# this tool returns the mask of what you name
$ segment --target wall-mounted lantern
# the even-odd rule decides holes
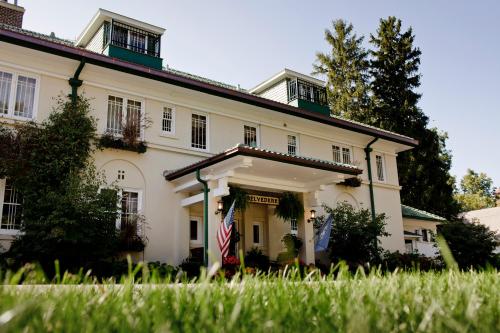
[[[217,205],[217,209],[215,213],[216,214],[220,214],[223,210],[223,201],[221,200],[222,201],[218,201]]]
[[[310,218],[306,221],[309,223],[315,220],[316,218],[316,212],[314,209],[310,211]]]

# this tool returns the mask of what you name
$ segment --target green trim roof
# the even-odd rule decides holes
[[[263,97],[251,94],[246,90],[239,87],[167,67],[157,72],[161,72],[196,82],[209,85],[208,87],[196,87],[202,91],[213,93],[212,87],[226,89],[227,92],[216,91],[216,95],[228,98],[226,95],[230,95],[229,98],[246,103],[251,104],[281,112],[290,114],[290,109],[297,109],[297,112],[293,111],[293,115],[307,119],[323,123],[369,135],[374,135],[383,139],[413,147],[418,145],[418,141],[407,136],[336,116],[328,116],[314,113],[314,117],[302,111],[309,111],[286,104],[277,102]],[[77,50],[82,53],[78,56],[91,58],[96,62],[102,61],[100,59],[92,58],[91,54],[104,55],[85,49],[76,46],[74,41],[58,38],[54,35],[47,35],[3,24],[0,24],[0,30],[8,31],[24,35],[28,37],[44,41],[48,44],[37,44],[36,46],[45,52],[54,52],[55,55],[60,55],[59,52],[64,56],[75,55],[72,51]],[[158,78],[161,74],[143,71],[143,69],[133,68],[117,62],[112,64],[121,70],[125,69],[131,72],[140,72],[140,75]],[[20,43],[19,45],[32,43],[32,41],[23,40],[17,37],[7,36],[7,38],[13,38]],[[75,50],[67,50],[56,46],[49,45],[48,43],[52,43],[64,47],[70,47]],[[182,86],[190,85],[192,82],[182,82]],[[263,102],[265,100],[269,101],[269,103]],[[231,91],[237,94],[228,93]],[[44,48],[49,48],[49,51]],[[27,47],[34,47],[30,45]]]
[[[429,221],[442,222],[446,221],[446,219],[437,215],[412,207],[405,205],[401,204],[402,212],[403,217],[416,219]]]

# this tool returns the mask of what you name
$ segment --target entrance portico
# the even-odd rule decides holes
[[[236,216],[237,226],[243,238],[239,245],[240,249],[246,251],[255,246],[259,248],[273,260],[282,249],[281,239],[283,235],[290,232],[290,225],[280,221],[274,214],[276,200],[282,192],[293,192],[298,194],[304,205],[305,213],[322,205],[317,198],[326,185],[342,182],[346,178],[358,175],[363,171],[354,166],[316,159],[290,155],[243,145],[239,145],[221,153],[178,170],[165,172],[164,177],[175,185],[174,191],[185,195],[180,204],[186,209],[194,209],[203,207],[203,229],[207,234],[208,243],[204,245],[208,252],[208,262],[221,261],[221,255],[216,240],[216,233],[222,218],[216,206],[223,196],[229,195],[229,185],[239,187],[251,193],[265,193],[267,198],[250,203],[245,213]],[[307,223],[307,213],[306,217],[297,222],[297,234],[304,242],[300,257],[306,264],[315,263],[313,223]],[[195,178],[198,169],[202,180],[208,184],[208,201],[204,202],[204,189],[202,183]]]

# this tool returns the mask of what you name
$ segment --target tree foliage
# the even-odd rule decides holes
[[[372,57],[370,69],[373,78],[371,86],[374,104],[370,119],[370,124],[416,138],[420,143],[418,147],[399,155],[398,160],[399,181],[403,188],[401,195],[402,202],[434,213],[450,219],[458,213],[458,207],[453,197],[454,179],[449,172],[451,165],[451,154],[446,148],[447,135],[436,130],[428,128],[428,118],[417,105],[421,95],[416,91],[420,85],[420,77],[419,70],[421,51],[414,46],[415,38],[411,27],[403,32],[401,20],[391,17],[380,20],[380,24],[376,34],[371,36],[371,42],[374,47],[371,53]]]
[[[449,218],[455,217],[458,212],[458,205],[454,199],[454,179],[449,172],[451,165],[451,153],[446,147],[447,134],[428,127],[428,118],[417,105],[422,95],[418,92],[421,77],[419,71],[421,51],[415,45],[415,37],[411,28],[404,30],[401,21],[393,16],[381,20],[376,33],[370,36],[371,45],[368,74],[369,88],[370,103],[368,108],[364,108],[362,112],[343,112],[343,109],[334,113],[341,113],[350,119],[415,138],[420,142],[418,147],[398,155],[399,182],[402,187],[401,198],[403,203]],[[351,24],[345,27],[337,22],[335,33],[326,34],[327,43],[333,45],[331,54],[319,57],[320,63],[331,64],[331,66],[322,65],[317,72],[327,74],[330,84],[339,87],[357,87],[350,77],[338,73],[343,73],[345,64],[360,63],[360,58],[365,59],[364,52],[361,47],[361,38],[353,37]],[[346,93],[341,95],[352,102],[357,102],[357,98]],[[356,66],[350,66],[351,70],[364,73],[364,65],[356,69]],[[353,49],[360,49],[356,52],[346,52],[347,44]],[[329,91],[332,99],[336,101],[338,93]]]
[[[378,262],[381,256],[380,237],[390,235],[385,231],[386,219],[385,214],[377,214],[375,220],[372,222],[371,211],[367,209],[354,209],[350,204],[344,203],[339,203],[336,208],[332,208],[325,205],[323,207],[328,215],[333,214],[333,221],[329,244],[329,254],[333,262],[346,261],[349,265],[354,266],[363,265],[370,262]],[[316,228],[323,223],[326,217],[320,217],[316,223]]]
[[[327,87],[328,97],[328,101],[333,114],[349,118],[361,118],[365,116],[368,109],[370,100],[368,94],[369,89],[368,76],[368,53],[362,46],[364,37],[359,37],[353,32],[353,25],[343,20],[337,20],[332,22],[332,30],[325,29],[325,39],[329,45],[331,51],[328,54],[319,52],[316,55],[316,62],[313,66],[313,74],[321,74],[326,76],[328,81]]]
[[[445,223],[438,226],[438,233],[443,236],[446,241],[457,264],[463,269],[485,267],[486,264],[494,261],[493,251],[498,244],[495,233],[486,226],[478,223],[472,223],[458,220],[451,222]]]
[[[487,208],[494,207],[496,202],[495,188],[493,186],[493,181],[486,173],[478,173],[468,168],[466,175],[465,174],[460,182],[460,191],[454,196],[459,203],[462,211],[467,211]]]
[[[0,158],[0,177],[8,177],[23,197],[22,214],[22,234],[13,243],[7,255],[19,263],[36,261],[47,267],[52,266],[55,259],[59,259],[62,265],[68,268],[85,266],[91,262],[105,258],[113,254],[117,237],[115,223],[117,215],[117,198],[113,191],[98,191],[104,183],[103,177],[94,169],[91,157],[96,128],[95,120],[89,116],[90,109],[89,102],[81,97],[74,104],[66,98],[57,98],[56,108],[42,124],[30,123],[22,124],[13,129],[0,124],[1,153]]]

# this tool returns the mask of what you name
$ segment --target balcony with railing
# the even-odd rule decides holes
[[[144,65],[150,67],[158,69],[162,69],[162,58],[160,57],[161,39],[161,35],[152,33],[123,23],[113,20],[110,22],[105,22],[103,29],[104,32],[103,41],[105,53],[109,56]]]
[[[298,78],[287,80],[287,89],[288,103],[292,105],[329,115],[330,111],[328,107],[326,88],[307,82]]]

